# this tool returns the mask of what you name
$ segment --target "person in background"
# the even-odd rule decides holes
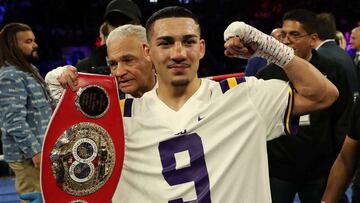
[[[41,153],[43,138],[52,113],[52,104],[44,81],[37,69],[32,63],[39,59],[38,52],[38,46],[36,42],[34,34],[28,25],[20,23],[8,23],[0,32],[0,123],[2,144],[5,160],[9,165],[15,174],[15,185],[17,194],[36,191],[40,191],[40,173]]]
[[[356,52],[354,56],[353,55],[353,60],[355,64],[356,68],[356,71],[358,79],[360,80],[360,26],[355,28],[354,28],[351,33],[350,42],[351,48],[355,50]],[[360,81],[359,83],[359,92],[360,90]]]
[[[140,10],[136,4],[130,0],[113,0],[107,5],[104,17],[104,22],[100,29],[100,35],[103,35],[105,41],[107,35],[114,29],[120,25],[131,24],[137,25],[140,24],[141,16]],[[107,47],[105,43],[92,52],[90,56],[85,58],[77,63],[75,69],[73,66],[74,71],[97,74],[110,75],[111,73],[110,68],[107,62]],[[52,94],[57,101],[59,100],[62,93],[57,87],[57,79],[50,79],[47,83],[49,84],[49,88]],[[71,67],[71,65],[66,65],[55,68],[50,75],[54,74],[56,75],[63,72],[67,67]],[[120,88],[119,93],[120,98],[124,98],[128,92],[122,92]],[[45,76],[45,80],[47,79]]]
[[[99,35],[98,39],[99,41],[99,45],[101,46],[106,44],[106,40],[111,31],[112,31],[112,27],[106,22],[105,22],[100,26],[99,31]]]
[[[282,136],[267,143],[267,147],[269,166],[270,186],[273,203],[293,203],[296,193],[297,193],[302,203],[320,202],[326,185],[326,181],[331,167],[335,159],[341,148],[345,133],[347,132],[347,126],[343,126],[343,121],[348,121],[347,107],[353,103],[353,97],[344,70],[320,55],[312,48],[317,37],[316,30],[319,25],[316,23],[316,14],[310,11],[302,9],[288,11],[284,14],[282,27],[284,35],[283,43],[288,46],[294,49],[295,55],[309,62],[331,81],[335,84],[339,91],[339,96],[336,102],[329,107],[320,111],[309,113],[300,117],[300,125],[298,131],[295,136]],[[274,64],[271,64],[258,73],[257,77],[267,80],[274,79],[289,80],[284,71]],[[302,68],[296,70],[302,73]]]
[[[355,100],[359,94],[358,83],[358,79],[356,75],[355,68],[354,64],[349,54],[338,46],[335,41],[336,35],[336,24],[334,16],[330,13],[319,13],[316,17],[318,22],[317,23],[322,26],[316,26],[316,30],[317,35],[315,35],[315,42],[313,48],[322,56],[334,63],[346,72],[347,79]]]
[[[355,65],[355,69],[359,80],[360,80],[360,27],[357,27],[353,29],[352,30],[350,38],[350,44],[352,49],[355,50],[355,55],[353,55],[353,58],[352,58]],[[355,176],[352,188],[353,192],[352,195],[352,201],[355,202],[360,202],[360,162],[357,162],[357,168],[355,174]],[[359,87],[360,89],[360,85],[359,83]]]
[[[360,49],[360,26],[358,27],[356,27],[353,29],[352,30],[350,38],[350,42],[351,48],[355,50],[357,55],[358,53],[359,55]],[[357,60],[356,62],[358,62]]]
[[[347,43],[345,38],[342,32],[337,30],[336,33],[335,42],[345,51],[346,51]]]
[[[104,16],[104,21],[107,25],[108,33],[115,28],[121,25],[129,24],[133,24],[138,25],[141,21],[141,12],[137,5],[131,0],[113,0],[107,5]],[[79,61],[76,65],[76,67],[79,72],[83,72],[110,75],[110,69],[108,68],[106,60],[107,52],[106,43],[93,51],[90,56],[83,59]]]

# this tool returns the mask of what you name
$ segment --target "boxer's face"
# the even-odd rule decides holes
[[[150,48],[149,50],[149,54],[155,66],[158,75],[159,83],[165,83],[166,85],[170,85],[174,87],[185,86],[194,81],[197,77],[197,72],[200,59],[204,56],[205,50],[205,42],[200,37],[199,25],[191,18],[181,17],[171,17],[169,18],[164,18],[156,21],[153,26],[149,43]]]

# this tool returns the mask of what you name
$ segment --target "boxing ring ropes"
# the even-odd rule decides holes
[[[205,78],[216,81],[220,81],[228,78],[235,77],[242,77],[246,76],[244,74],[244,72],[241,72],[237,73],[226,74],[222,75],[212,76],[205,77]]]

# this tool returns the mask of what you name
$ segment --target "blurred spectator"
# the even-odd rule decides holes
[[[352,30],[350,40],[351,48],[355,50],[356,52],[354,56],[353,55],[353,60],[355,65],[358,78],[359,80],[360,78],[360,27],[357,27]],[[353,187],[353,192],[352,201],[355,203],[359,203],[360,201],[360,162],[358,162],[357,169],[355,173],[355,177]],[[360,88],[360,83],[359,85],[359,90]]]
[[[349,54],[338,46],[335,41],[336,35],[336,24],[334,16],[330,13],[321,13],[316,15],[318,27],[317,25],[315,31],[318,34],[313,37],[315,41],[313,48],[315,48],[319,54],[337,65],[341,67],[341,69],[345,71],[351,90],[355,98],[359,95],[358,83],[358,79],[355,72],[355,67]]]
[[[358,79],[360,80],[360,26],[355,28],[354,28],[351,33],[350,43],[352,48],[353,49],[357,52],[356,53],[353,58],[354,62],[356,66],[356,70]],[[359,90],[360,88],[360,81],[359,83]]]
[[[115,28],[121,25],[128,24],[140,24],[141,14],[140,10],[136,4],[130,0],[113,0],[108,4],[106,8],[104,17],[104,21],[107,25],[107,33],[108,33]],[[106,55],[107,57],[106,48],[106,44],[103,45],[94,50],[90,56],[78,62],[76,66],[79,72],[84,72],[101,74],[110,75],[110,70],[106,62]]]
[[[100,26],[99,31],[99,46],[101,46],[105,44],[106,44],[106,40],[108,35],[109,35],[112,30],[112,27],[106,22],[105,22]]]
[[[35,37],[31,28],[27,25],[19,23],[9,23],[0,31],[0,124],[2,137],[1,137],[5,160],[9,165],[15,174],[16,190],[18,194],[29,192],[40,191],[40,172],[39,168],[41,160],[41,153],[43,137],[52,112],[51,107],[51,103],[46,86],[36,67],[31,64],[39,59],[38,52],[38,46],[35,41]]]
[[[340,31],[336,31],[336,36],[335,41],[342,49],[346,51],[346,49],[347,43],[345,38],[342,32]]]
[[[360,52],[360,26],[358,27],[357,27],[352,30],[350,40],[351,48],[355,50],[357,54]]]

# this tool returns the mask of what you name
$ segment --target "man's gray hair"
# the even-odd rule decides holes
[[[146,36],[146,32],[145,28],[139,25],[136,25],[128,24],[126,25],[120,26],[118,27],[112,31],[110,33],[106,41],[106,45],[109,46],[109,44],[122,40],[127,37],[132,36],[134,36],[141,40],[142,43],[148,44]]]

